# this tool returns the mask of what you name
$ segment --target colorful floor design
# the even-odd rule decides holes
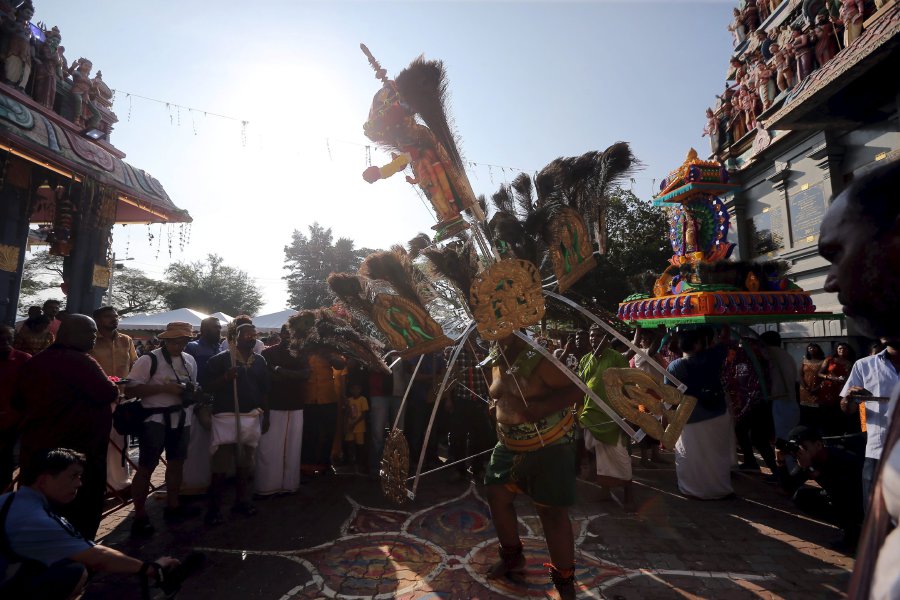
[[[496,558],[496,540],[487,505],[472,484],[462,495],[413,513],[398,510],[370,508],[359,504],[347,496],[353,511],[342,525],[339,538],[316,547],[282,551],[263,551],[199,548],[205,552],[238,553],[248,558],[255,556],[275,556],[298,563],[305,569],[298,572],[299,585],[285,591],[279,600],[324,598],[416,600],[470,598],[546,598],[551,589],[544,564],[549,561],[539,522],[535,517],[520,518],[520,532],[528,561],[523,577],[516,580],[487,580],[484,575]],[[738,578],[747,581],[767,578],[759,575],[624,568],[578,549],[576,578],[580,597],[600,599],[602,591],[626,579],[667,575]],[[585,540],[590,522],[604,515],[575,519],[573,525],[577,548]]]

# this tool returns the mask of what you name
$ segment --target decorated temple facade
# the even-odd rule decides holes
[[[112,109],[113,94],[92,62],[82,57],[69,64],[63,52],[61,31],[33,20],[36,11],[30,0],[16,5],[0,0],[0,48],[2,75],[0,83],[0,320],[12,324],[15,319],[26,249],[36,241],[32,225],[41,233],[39,241],[49,244],[49,253],[64,257],[63,291],[66,296],[66,309],[71,312],[88,312],[99,306],[110,279],[112,226],[117,223],[190,223],[190,215],[173,203],[157,179],[124,161],[125,154],[109,142],[117,118]]]
[[[817,311],[841,311],[836,297],[823,291],[827,263],[817,253],[819,225],[831,200],[855,178],[885,161],[900,159],[898,116],[900,92],[900,4],[897,0],[747,0],[734,7],[734,19],[728,26],[734,37],[734,51],[727,59],[725,88],[707,110],[705,133],[710,139],[709,157],[724,164],[736,189],[721,194],[732,224],[733,259],[747,261],[785,261],[790,268],[788,279],[809,293]],[[781,323],[776,326],[785,338],[796,338],[797,349],[811,338],[826,343],[855,334],[852,319]]]

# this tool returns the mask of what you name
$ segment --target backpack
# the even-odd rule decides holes
[[[150,414],[150,411],[142,406],[140,399],[136,398],[122,402],[116,406],[113,415],[113,427],[120,435],[135,437],[141,433],[142,429],[143,423]],[[158,364],[156,355],[151,352],[149,354],[151,362],[150,371],[148,379],[152,378],[157,370]],[[122,449],[127,448],[127,442]]]

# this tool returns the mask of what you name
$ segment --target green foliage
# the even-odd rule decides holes
[[[332,305],[333,299],[326,283],[327,276],[333,272],[356,272],[365,256],[375,251],[367,248],[355,249],[353,239],[341,238],[334,242],[331,228],[326,229],[314,221],[308,228],[309,236],[298,230],[294,230],[290,244],[284,247],[285,257],[284,267],[289,273],[282,278],[286,281],[289,295],[289,305],[296,309],[311,309]]]
[[[179,261],[171,264],[166,271],[166,279],[162,294],[168,308],[173,309],[185,307],[208,313],[219,311],[234,315],[241,314],[254,315],[263,304],[262,296],[253,279],[244,271],[225,265],[222,258],[216,254],[209,254],[205,261],[185,262]]]
[[[104,303],[115,307],[119,315],[123,316],[133,313],[149,313],[161,311],[167,307],[163,294],[166,288],[165,283],[149,277],[142,270],[122,267],[114,272],[112,280],[112,297],[104,299]]]
[[[632,191],[618,189],[609,194],[607,220],[608,242],[607,254],[598,257],[598,267],[576,284],[573,291],[586,299],[595,298],[600,306],[615,313],[619,302],[634,292],[649,292],[632,283],[649,271],[656,273],[662,273],[672,252],[668,237],[668,225],[666,216],[663,211],[640,199]]]
[[[27,308],[32,305],[41,305],[45,300],[53,298],[65,300],[59,285],[63,282],[63,258],[51,255],[45,250],[41,252],[36,252],[24,261],[24,265],[19,298],[19,313],[23,316],[27,315]]]

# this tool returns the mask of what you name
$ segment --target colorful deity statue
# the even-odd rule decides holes
[[[7,20],[2,22],[3,36],[2,56],[4,69],[4,77],[7,83],[24,90],[28,82],[31,73],[34,50],[30,42],[31,38],[30,21],[34,14],[34,8],[30,0],[26,0],[15,9],[15,20]]]
[[[74,111],[72,119],[77,126],[88,128],[96,128],[99,124],[101,117],[100,113],[92,101],[91,94],[93,90],[93,80],[89,77],[93,65],[91,61],[83,57],[73,62],[68,71],[74,80],[71,89]],[[86,119],[85,114],[90,116]]]
[[[833,24],[826,15],[822,14],[817,16],[816,27],[814,31],[816,39],[815,48],[815,52],[816,60],[820,67],[823,66],[835,56],[840,50],[836,33]]]
[[[54,27],[49,31],[45,32],[45,41],[37,45],[35,60],[33,98],[44,106],[52,109],[54,105],[58,80],[62,78],[62,71],[63,67],[60,60],[59,51],[61,40],[61,35],[58,27]]]
[[[469,227],[460,214],[467,209],[480,221],[484,218],[466,175],[444,112],[442,93],[445,84],[442,64],[417,60],[394,80],[388,79],[386,73],[365,46],[361,45],[383,86],[374,97],[364,132],[369,139],[391,150],[393,160],[384,166],[371,166],[364,171],[363,178],[370,183],[389,177],[410,165],[414,176],[405,178],[410,184],[419,186],[434,208],[439,221],[433,228],[437,231],[436,240],[444,239]],[[403,89],[405,82],[410,82],[406,94]]]
[[[767,110],[771,105],[773,99],[770,90],[770,83],[774,73],[772,69],[769,68],[764,60],[760,57],[755,66],[754,73],[754,77],[759,98],[762,104],[763,111]]]
[[[814,70],[814,60],[813,37],[808,33],[804,32],[798,24],[792,28],[790,46],[793,54],[796,60],[797,72],[797,81],[801,82]]]
[[[727,28],[733,35],[733,46],[737,46],[743,42],[746,36],[746,28],[742,14],[739,8],[735,7],[733,10],[733,21],[729,24]]]

